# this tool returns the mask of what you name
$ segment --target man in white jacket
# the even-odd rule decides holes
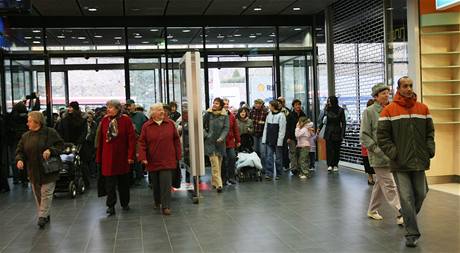
[[[274,175],[274,170],[276,169],[275,179],[278,180],[280,175],[282,174],[283,162],[282,151],[283,153],[283,142],[285,134],[286,128],[286,118],[284,114],[280,112],[280,103],[276,100],[272,100],[269,104],[270,111],[266,119],[263,134],[262,141],[265,151],[264,162],[265,180],[272,180]]]

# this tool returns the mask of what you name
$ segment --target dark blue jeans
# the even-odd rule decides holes
[[[265,175],[271,177],[273,177],[274,171],[276,168],[276,176],[280,176],[282,174],[283,162],[283,156],[282,158],[283,151],[283,147],[281,146],[273,147],[275,146],[264,145],[265,152],[264,159],[264,167]]]

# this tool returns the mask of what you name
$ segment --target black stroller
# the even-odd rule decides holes
[[[261,164],[260,159],[254,151],[253,147],[254,143],[253,137],[249,134],[242,134],[240,137],[241,144],[238,150],[238,159],[236,163],[236,175],[238,182],[253,181],[262,181],[262,177]]]
[[[83,179],[82,174],[81,161],[79,153],[81,147],[75,145],[71,143],[64,143],[64,150],[60,156],[63,164],[63,168],[59,173],[59,180],[56,182],[55,193],[62,192],[67,192],[71,198],[76,198],[77,194],[81,194],[85,192],[86,188]]]

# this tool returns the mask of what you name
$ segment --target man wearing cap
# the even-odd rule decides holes
[[[266,116],[267,118],[268,113],[267,109],[264,106],[264,101],[261,99],[256,99],[254,102],[254,106],[251,111],[249,116],[253,121],[254,127],[254,131],[253,133],[255,149],[256,152],[262,160],[262,155],[265,151],[263,150],[262,139],[263,132],[265,124]]]
[[[422,204],[428,190],[425,172],[430,166],[430,159],[434,157],[435,153],[434,130],[433,121],[428,108],[425,104],[417,102],[417,97],[413,90],[413,82],[409,77],[405,76],[398,80],[397,92],[392,103],[385,107],[380,114],[377,130],[377,142],[379,147],[383,152],[391,161],[391,168],[399,193],[401,205],[401,212],[403,216],[406,230],[406,247],[416,247],[420,234],[417,223],[417,214],[421,210]]]
[[[374,98],[375,102],[363,111],[360,130],[360,139],[362,144],[367,148],[370,164],[374,169],[376,177],[372,192],[367,214],[371,218],[377,220],[381,220],[384,218],[378,213],[378,209],[385,199],[394,210],[397,217],[396,222],[399,226],[403,224],[403,219],[399,211],[401,207],[396,185],[390,168],[390,160],[377,145],[377,126],[380,114],[384,107],[388,104],[389,100],[390,90],[388,86],[382,83],[372,86],[372,97]]]

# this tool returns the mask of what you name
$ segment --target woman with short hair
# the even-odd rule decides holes
[[[106,204],[108,208],[107,212],[109,216],[114,215],[116,211],[114,207],[117,201],[116,189],[118,188],[119,197],[121,205],[125,211],[129,210],[130,192],[129,193],[130,177],[130,167],[134,162],[136,137],[133,123],[127,115],[122,114],[122,108],[121,103],[117,100],[109,100],[107,103],[107,113],[101,121],[97,135],[97,143],[96,162],[101,165],[101,172],[105,179],[105,185],[107,196]]]
[[[152,181],[154,200],[154,208],[161,208],[163,215],[171,215],[171,193],[172,177],[173,173],[176,169],[181,156],[181,147],[180,138],[176,129],[174,122],[165,116],[165,112],[162,103],[156,103],[150,107],[149,120],[143,126],[139,140],[139,159],[145,166],[149,173],[149,177]]]
[[[43,160],[47,160],[52,156],[58,156],[62,150],[63,146],[63,140],[55,130],[46,126],[44,117],[42,113],[37,111],[28,112],[27,125],[30,130],[23,134],[17,146],[16,153],[16,167],[20,170],[28,169],[28,174],[36,202],[38,211],[38,225],[42,230],[50,220],[50,210],[54,191],[59,175],[59,171],[46,174],[43,165]]]

